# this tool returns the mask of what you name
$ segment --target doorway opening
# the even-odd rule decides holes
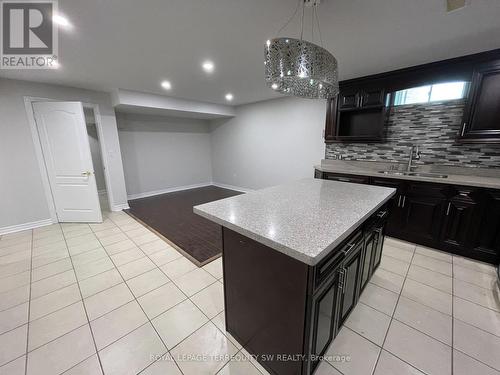
[[[115,210],[112,188],[110,188],[109,157],[103,139],[103,127],[98,104],[75,102],[63,102],[49,98],[33,97],[26,96],[24,100],[42,180],[50,215],[50,219],[53,223],[62,222],[102,222],[103,212]]]
[[[94,172],[101,209],[103,212],[107,211],[111,211],[108,195],[108,191],[106,183],[105,171],[106,169],[103,162],[101,141],[97,127],[96,120],[96,116],[94,112],[94,108],[84,106],[84,110],[85,120],[91,155]]]

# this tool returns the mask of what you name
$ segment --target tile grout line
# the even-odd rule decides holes
[[[207,318],[207,322],[206,322],[200,327],[191,333],[170,349],[166,345],[156,329],[156,328],[144,310],[143,310],[151,325],[166,348],[170,356],[180,371],[183,373],[179,365],[175,359],[170,352],[170,351],[174,349],[183,342],[197,332],[203,327],[209,323],[213,324],[218,331],[219,329],[213,322],[211,318],[206,315],[205,312],[200,309],[195,302],[191,300],[191,297],[186,294],[182,289],[180,289],[174,281],[174,279],[172,279],[158,266],[157,266],[155,262],[150,259],[148,254],[145,253],[146,257],[147,257],[155,264],[156,268],[160,270],[185,296],[187,298],[174,306],[157,315],[154,319],[175,307],[176,306],[185,301],[188,300],[195,305],[198,310]],[[193,294],[193,296],[197,294],[218,282],[219,280],[208,272],[208,271],[203,270],[213,277],[214,277],[215,281]],[[238,349],[225,334],[221,332],[226,339],[230,343]],[[134,239],[128,236],[126,232],[124,232],[127,237],[133,242],[135,243]],[[142,305],[140,303],[135,297],[135,296],[132,292],[136,301],[142,309]],[[147,368],[157,361],[155,361],[142,370],[140,371],[143,372]],[[228,363],[225,362],[219,371]],[[191,270],[180,276],[182,276],[194,270]],[[140,248],[141,245],[135,244]],[[203,267],[198,267],[199,269],[203,269]],[[240,351],[237,350],[236,354]],[[218,314],[213,317],[215,318]],[[160,239],[162,238],[157,237]],[[153,242],[155,241],[150,241]],[[128,288],[128,283],[127,286]]]
[[[96,344],[94,334],[91,327],[87,309],[84,301],[78,278],[75,271],[73,260],[71,254],[70,255],[70,260],[76,280],[77,280],[77,285],[81,300],[82,305],[87,319],[87,324],[89,328],[94,346],[96,355],[97,353],[98,353]],[[104,371],[100,357],[97,355],[99,365],[103,374],[104,374]],[[66,246],[68,246],[68,244],[66,240],[66,238],[63,233],[63,236],[66,242]]]
[[[125,285],[133,297],[133,301],[135,301],[145,316],[148,321],[139,327],[139,328],[149,323],[149,324],[153,329],[165,348],[167,353],[171,356],[170,352],[168,348],[163,339],[159,333],[144,309],[137,299],[127,283],[121,272],[116,265],[110,256],[110,259],[117,271],[120,275],[124,281]],[[119,228],[120,232],[122,233],[133,242],[136,244],[136,245],[155,266],[158,270],[159,268],[149,257],[135,242],[135,241]],[[143,372],[147,367],[151,366],[155,361],[139,371],[139,373]],[[129,334],[136,330],[133,330],[115,341],[115,342]],[[174,362],[181,373],[183,373],[178,364],[174,361]],[[96,347],[97,354],[100,359],[99,352]],[[110,219],[113,223],[115,222],[111,219]],[[98,238],[98,241],[102,244]],[[106,250],[105,248],[105,252],[108,253]],[[163,273],[161,269],[159,270]],[[90,327],[92,331],[92,327],[90,326]],[[149,271],[143,272],[145,273]],[[170,280],[170,278],[166,277]]]
[[[383,349],[390,329],[391,328],[395,313],[397,309],[401,295],[403,292],[409,270],[411,263],[412,262],[415,255],[416,249],[416,245],[415,245],[410,262],[408,268],[404,277],[405,277],[399,294],[391,316],[391,320],[387,329],[386,333],[382,342],[381,349],[377,357],[377,359],[375,365],[373,369],[372,374],[373,375],[376,370]]]
[[[29,337],[30,324],[31,306],[31,291],[32,287],[31,283],[32,277],[32,270],[33,272],[32,266],[33,256],[32,258],[33,250],[33,240],[34,234],[32,229],[31,231],[32,238],[31,249],[30,270],[30,284],[29,289],[28,310],[28,314],[27,316],[28,320],[27,325],[26,346],[26,351],[25,356],[26,354],[25,363],[25,375],[27,375],[28,369],[28,359]]]

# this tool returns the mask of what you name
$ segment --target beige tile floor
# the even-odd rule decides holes
[[[226,331],[224,325],[222,267],[220,259],[199,269],[147,229],[124,213],[106,213],[103,224],[58,224],[0,237],[0,374],[172,374],[255,374],[266,373]],[[433,375],[500,374],[500,305],[493,267],[393,239],[387,239],[381,265],[362,295],[360,301],[327,353],[329,361],[321,364],[316,374],[350,374],[383,375],[424,374]],[[335,360],[341,356],[348,360]]]

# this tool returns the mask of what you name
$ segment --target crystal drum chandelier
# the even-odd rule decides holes
[[[317,24],[319,40],[322,46],[321,34],[317,12],[317,7],[320,0],[299,0],[295,13],[280,30],[278,34],[287,26],[301,7],[301,26],[300,39],[285,37],[274,38],[266,42],[265,55],[266,83],[269,87],[285,95],[316,99],[326,99],[336,96],[339,90],[338,85],[338,68],[337,61],[333,55],[321,46],[314,44],[314,20]],[[303,39],[304,27],[304,17],[306,8],[311,8],[311,29],[312,43]]]

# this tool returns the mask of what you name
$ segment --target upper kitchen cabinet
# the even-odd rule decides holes
[[[358,88],[352,89],[341,90],[339,97],[339,111],[358,109],[370,108],[375,107],[382,107],[384,104],[384,94],[385,90],[382,88]]]
[[[394,106],[436,102],[466,98],[463,126],[458,133],[458,142],[468,143],[500,143],[500,70],[500,49],[459,57],[343,81],[339,83],[340,91],[338,96],[328,101],[324,138],[326,143],[343,142],[383,142],[386,134],[385,127],[391,112],[389,108]],[[460,87],[465,88],[460,93]]]
[[[467,143],[500,143],[500,59],[492,62],[481,64],[476,67],[473,72],[470,93],[467,105],[464,114],[464,119],[459,139],[460,142]]]
[[[374,88],[370,87],[355,87],[341,88],[338,97],[330,100],[328,104],[325,132],[325,142],[357,142],[380,141],[383,136],[383,130],[385,114],[384,97],[385,99],[385,89],[378,87]]]

